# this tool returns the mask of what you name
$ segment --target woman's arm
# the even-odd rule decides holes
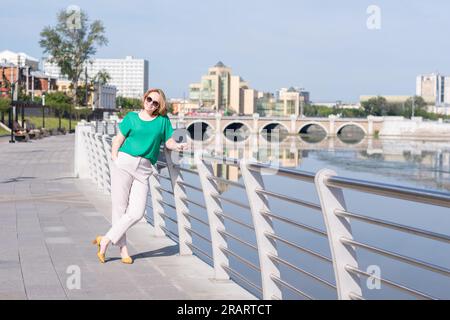
[[[172,138],[170,138],[166,141],[165,146],[170,150],[177,151],[181,151],[187,149],[187,144],[185,143],[176,143],[174,139]]]
[[[118,151],[120,147],[123,143],[125,141],[125,137],[118,129],[118,131],[117,135],[113,138],[112,143],[111,153],[111,157],[113,161],[117,159]]]

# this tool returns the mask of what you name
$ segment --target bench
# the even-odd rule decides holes
[[[13,124],[13,133],[16,141],[23,141],[27,142],[30,138],[28,133],[26,129],[25,129],[16,121],[14,121]]]
[[[37,138],[41,138],[42,136],[41,130],[37,129],[35,125],[35,124],[28,120],[25,120],[24,125],[25,130],[27,131],[31,139]]]

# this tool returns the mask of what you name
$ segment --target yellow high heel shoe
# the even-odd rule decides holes
[[[101,236],[97,236],[92,242],[93,244],[98,246],[98,249],[97,256],[101,263],[105,263],[105,254],[100,253],[100,249],[101,249],[100,243],[102,239],[102,237]]]
[[[122,263],[127,264],[131,264],[133,263],[133,259],[130,257],[125,257],[127,258],[123,258],[121,259]]]

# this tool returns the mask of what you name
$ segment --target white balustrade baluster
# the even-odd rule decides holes
[[[159,201],[163,201],[163,196],[161,190],[159,189],[161,186],[160,179],[157,175],[159,172],[154,171],[149,178],[149,186],[151,197],[152,203],[153,217],[155,232],[156,236],[164,236],[165,233],[162,227],[166,227],[165,221],[161,214],[164,214],[164,209],[163,204]]]
[[[268,201],[265,195],[255,192],[259,189],[264,189],[264,184],[261,173],[257,171],[249,170],[246,161],[241,160],[240,167],[251,211],[252,218],[255,231],[261,275],[263,295],[263,299],[271,299],[274,297],[282,298],[282,293],[280,288],[271,276],[280,277],[280,272],[277,264],[269,258],[269,254],[277,256],[277,250],[276,243],[265,235],[266,233],[275,234],[272,219],[262,215],[261,212],[270,212]]]
[[[228,248],[226,237],[217,231],[225,228],[223,218],[219,217],[215,212],[223,212],[220,200],[212,196],[219,194],[218,188],[215,182],[208,178],[214,175],[213,169],[211,164],[204,161],[200,153],[196,153],[194,157],[198,171],[205,201],[211,236],[213,261],[215,274],[215,279],[229,279],[229,275],[223,266],[228,267],[229,265],[229,260],[227,255],[219,248]]]
[[[353,239],[351,227],[349,219],[335,215],[336,210],[346,210],[345,198],[342,189],[333,187],[329,187],[326,183],[329,178],[336,175],[334,171],[326,169],[318,171],[315,177],[315,185],[318,193],[326,227],[333,262],[333,266],[335,275],[338,298],[344,300],[351,300],[351,294],[361,295],[360,278],[346,270],[347,265],[358,268],[358,265],[355,248],[351,246],[345,245],[341,242],[341,238]]]
[[[189,214],[189,209],[186,201],[187,197],[185,187],[181,184],[184,180],[179,168],[180,163],[179,158],[177,153],[171,152],[165,148],[164,153],[172,185],[178,225],[179,247],[180,255],[192,255],[192,249],[186,243],[192,243],[192,236],[185,228],[191,228],[191,222],[187,214]]]

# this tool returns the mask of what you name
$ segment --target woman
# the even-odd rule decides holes
[[[179,151],[185,149],[186,144],[176,143],[172,137],[173,129],[167,114],[166,101],[163,91],[159,89],[149,89],[143,97],[143,109],[139,112],[129,112],[119,125],[119,131],[112,142],[111,166],[112,228],[103,236],[97,236],[93,243],[98,246],[97,255],[101,263],[105,263],[105,253],[110,243],[119,246],[123,263],[129,264],[133,263],[133,259],[129,256],[126,243],[126,231],[143,217],[146,205],[148,190],[148,180],[153,171],[159,154],[162,141],[168,149]]]

